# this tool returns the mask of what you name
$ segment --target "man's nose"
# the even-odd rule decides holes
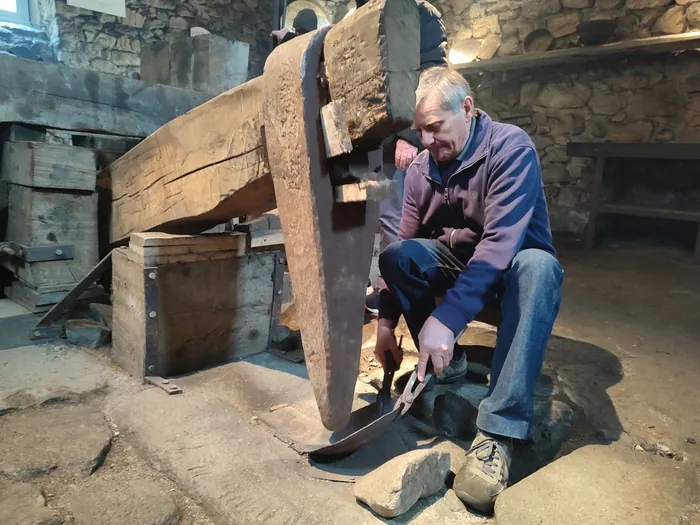
[[[433,143],[434,142],[434,138],[432,133],[423,131],[421,134],[420,139],[423,145],[426,149],[430,147]]]

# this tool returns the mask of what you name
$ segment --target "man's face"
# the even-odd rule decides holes
[[[422,144],[436,161],[445,162],[455,159],[466,143],[469,137],[471,120],[473,113],[473,101],[471,97],[466,97],[462,106],[456,113],[442,108],[437,96],[426,96],[417,107],[415,112],[414,125]]]

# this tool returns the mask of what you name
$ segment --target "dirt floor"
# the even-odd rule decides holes
[[[315,409],[303,366],[281,363],[266,355],[173,380],[185,389],[181,396],[169,396],[155,388],[141,385],[110,364],[109,351],[72,348],[60,343],[0,350],[0,524],[172,524],[199,525],[234,523],[382,523],[366,508],[355,504],[350,484],[318,480],[290,440],[275,429],[275,417],[313,418]],[[668,246],[622,244],[586,252],[567,242],[559,242],[560,258],[565,270],[564,301],[548,351],[542,379],[548,408],[558,404],[574,413],[565,423],[553,416],[543,424],[542,440],[556,444],[547,460],[552,464],[526,477],[503,495],[496,510],[495,524],[638,524],[700,525],[700,411],[697,407],[700,367],[700,267],[692,264],[687,253]],[[455,506],[450,489],[424,500],[399,523],[494,523],[494,518],[475,515]],[[418,446],[445,446],[452,452],[453,472],[460,463],[468,441],[444,438],[456,429],[448,425],[433,438],[419,438],[415,430],[403,430],[393,437],[402,447],[384,451],[389,457]],[[478,325],[466,332],[461,342],[471,345],[472,378],[477,389],[487,373],[476,361],[486,362],[496,337],[493,329]],[[382,375],[372,355],[376,322],[367,320],[357,392],[372,392],[370,384]],[[402,369],[409,370],[417,354],[404,325],[400,327],[408,357]],[[0,348],[16,334],[0,332]],[[294,310],[289,310],[285,318],[294,329]],[[418,416],[414,427],[426,431]],[[18,313],[0,309],[0,317]]]

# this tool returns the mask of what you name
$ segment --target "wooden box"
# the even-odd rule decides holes
[[[53,260],[29,263],[14,259],[3,259],[2,264],[9,269],[21,280],[21,284],[40,294],[54,293],[68,290],[83,278],[98,261],[97,207],[95,154],[92,150],[66,145],[30,142],[5,142],[0,173],[7,184],[8,196],[8,212],[6,240],[29,247],[72,245],[74,252],[73,260]]]
[[[188,236],[153,233],[131,234],[130,247],[115,250],[113,257],[113,360],[135,377],[177,375],[228,362],[265,351],[268,347],[272,327],[277,325],[281,309],[284,260],[278,252],[247,253],[247,236],[239,233]]]

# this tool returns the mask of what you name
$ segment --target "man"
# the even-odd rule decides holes
[[[401,217],[405,171],[422,148],[420,141],[414,129],[408,129],[385,141],[383,146],[384,158],[384,174],[394,181],[394,195],[380,204],[380,249],[384,250],[388,245],[398,240],[399,225]],[[416,0],[420,17],[420,71],[437,66],[447,66],[446,48],[447,44],[446,30],[439,11],[429,2],[422,0]],[[366,301],[366,309],[373,313],[378,313],[379,293],[371,288],[370,284]],[[367,0],[357,0],[356,4],[358,8],[365,4]],[[378,289],[385,287],[380,276]]]
[[[488,304],[499,299],[503,318],[494,352],[489,395],[480,404],[476,423],[479,431],[467,455],[467,462],[454,479],[454,492],[467,504],[483,512],[491,512],[497,495],[509,485],[512,439],[526,440],[532,419],[535,382],[541,370],[545,348],[558,312],[563,271],[555,257],[541,178],[541,169],[535,147],[525,132],[514,126],[493,122],[486,113],[476,110],[468,83],[455,71],[448,68],[432,68],[422,73],[418,87],[414,127],[426,150],[419,154],[407,171],[399,240],[381,253],[378,266],[389,288],[381,291],[376,356],[384,365],[385,353],[390,350],[398,363],[403,358],[393,331],[402,313],[419,349],[418,378],[424,382],[428,364],[442,376],[451,368],[460,368],[446,380],[463,377],[467,365],[464,355],[456,356],[455,343],[471,320]]]
[[[286,28],[271,31],[271,35],[275,40],[278,45],[286,42],[300,35],[314,31],[318,28],[318,19],[316,13],[311,9],[306,8],[299,11],[293,22],[293,31]]]

